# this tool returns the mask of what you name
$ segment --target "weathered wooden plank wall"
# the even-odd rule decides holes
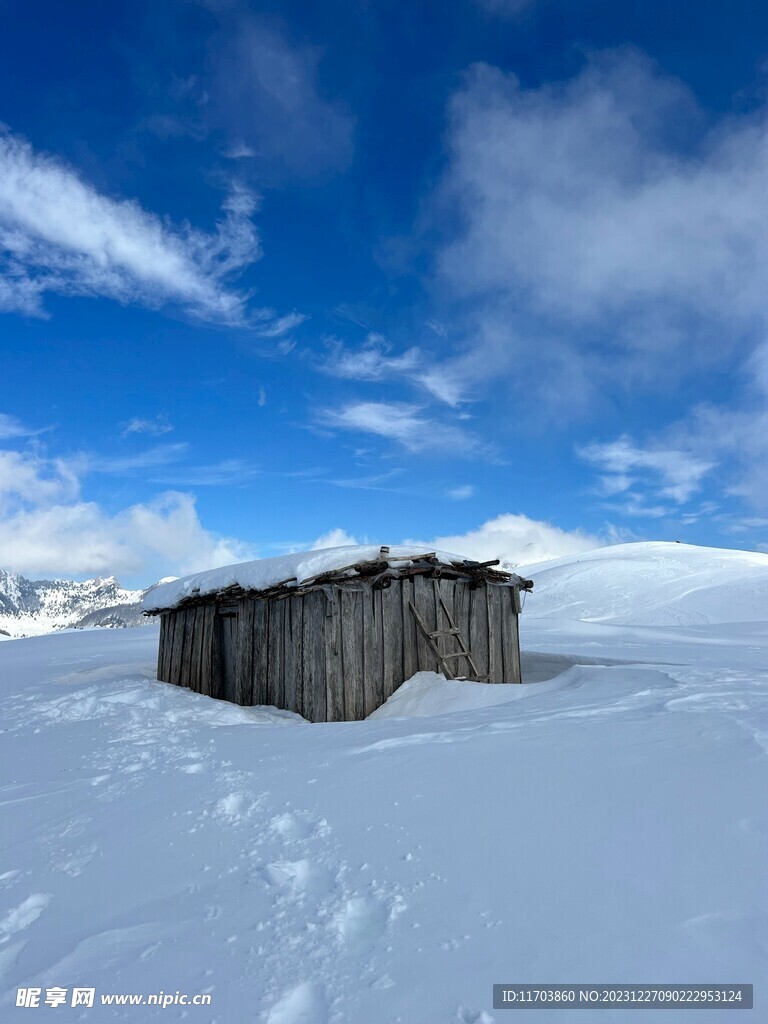
[[[445,603],[469,649],[480,677],[492,682],[520,682],[518,619],[512,587],[485,585],[472,588],[461,582],[419,576],[394,581],[389,589],[333,588],[266,600],[243,599],[225,608],[207,604],[162,614],[157,678],[240,704],[267,704],[297,712],[311,721],[360,720],[382,704],[404,681],[420,670],[442,671],[411,610],[412,602],[430,632],[449,628],[440,600]],[[473,674],[465,658],[450,660],[450,667],[459,677]],[[446,653],[460,650],[454,638],[437,637],[438,649]]]
[[[343,721],[345,716],[344,709],[344,688],[343,663],[341,649],[341,627],[340,600],[338,591],[330,589],[325,594],[325,616],[323,626],[325,633],[325,641],[324,645],[325,663],[326,721]]]

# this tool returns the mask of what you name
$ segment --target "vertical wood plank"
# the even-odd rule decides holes
[[[238,637],[238,615],[228,614],[218,614],[217,619],[217,636],[219,652],[220,672],[220,698],[236,703],[237,691],[237,659]]]
[[[403,630],[403,671],[404,681],[410,679],[418,670],[418,640],[417,633],[418,627],[410,606],[412,602],[416,603],[412,578],[393,582],[393,592],[396,587],[400,594],[401,602]]]
[[[403,626],[403,610],[400,592],[394,583],[390,588],[381,591],[383,644],[382,645],[383,667],[383,701],[386,701],[405,679],[403,665],[403,649],[404,645]]]
[[[285,655],[286,670],[285,675],[285,708],[303,715],[304,700],[302,676],[302,640],[303,597],[292,595],[283,599],[286,604],[286,623],[285,636],[286,640]]]
[[[167,623],[168,619],[167,615],[160,615],[160,624],[156,672],[156,678],[161,680],[163,676],[163,662],[165,645],[165,641],[167,633]]]
[[[435,580],[429,579],[423,576],[415,576],[413,580],[414,590],[414,604],[428,631],[432,632],[436,630],[435,601]],[[437,661],[420,628],[417,633],[418,670],[425,671],[442,672],[442,668]]]
[[[488,623],[486,585],[483,585],[469,591],[470,599],[470,650],[479,673],[482,677],[487,677],[490,671],[489,660]]]
[[[177,685],[184,685],[182,674],[182,660],[184,644],[184,630],[185,620],[183,611],[177,610],[174,614],[174,626],[173,645],[171,654],[170,677],[169,681]]]
[[[439,579],[434,580],[436,601],[436,619],[439,629],[450,629],[450,623],[441,605],[441,599],[455,622],[454,582],[450,580]],[[461,648],[455,636],[448,636],[438,639],[439,650],[448,653],[458,653]],[[469,670],[468,661],[464,658],[449,660],[449,666],[454,676],[466,675]]]
[[[268,638],[268,643],[265,655],[266,666],[265,671],[266,684],[264,702],[278,708],[285,709],[285,638],[284,634],[286,602],[274,598],[265,602],[265,614],[264,625]]]
[[[210,624],[211,636],[211,696],[217,699],[224,699],[224,672],[222,656],[222,640],[221,636],[222,626],[222,621],[218,615],[216,605],[211,605],[211,620]]]
[[[325,636],[324,640],[325,658],[326,706],[326,721],[343,721],[345,713],[344,698],[343,661],[341,643],[341,613],[340,596],[338,590],[333,589],[325,597]]]
[[[202,621],[199,625],[201,637],[200,672],[200,693],[212,696],[212,670],[213,666],[212,647],[214,608],[213,604],[207,604],[202,607]]]
[[[512,683],[522,682],[519,642],[519,620],[516,610],[514,589],[510,587],[498,588],[503,591],[503,630],[504,664],[505,681]]]
[[[363,658],[363,593],[356,590],[341,590],[340,594],[341,616],[341,639],[344,685],[344,716],[347,721],[362,720],[365,716]]]
[[[312,722],[321,722],[326,720],[325,640],[324,634],[325,624],[325,595],[320,591],[315,591],[306,594],[303,599],[302,655],[305,717]]]
[[[502,614],[499,588],[491,585],[486,585],[486,594],[488,617],[489,672],[489,682],[494,683],[504,682],[504,673],[501,632],[502,628]]]
[[[460,631],[462,639],[468,650],[472,653],[469,623],[469,588],[462,582],[456,582],[453,587],[452,597],[453,601],[452,613],[457,627]],[[457,659],[459,667],[458,674],[470,678],[474,675],[467,659]],[[458,643],[455,649],[459,649]]]
[[[262,705],[272,703],[269,696],[271,642],[269,614],[270,601],[253,599],[250,623],[249,647],[251,660],[248,697],[250,705]]]
[[[253,675],[253,641],[255,606],[257,602],[253,599],[243,598],[238,603],[238,611],[234,653],[235,673],[234,702],[241,705],[250,705],[252,701]]]
[[[363,646],[363,717],[366,717],[381,705],[381,697],[383,693],[382,664],[380,633],[380,606],[377,602],[377,598],[380,593],[367,586],[362,594],[363,624],[362,638]]]
[[[284,628],[283,632],[284,650],[284,706],[285,710],[297,711],[296,700],[296,688],[295,677],[296,673],[295,656],[295,649],[293,633],[293,609],[290,596],[282,599],[284,606]]]
[[[199,693],[202,693],[202,655],[203,625],[205,613],[204,606],[199,605],[194,608],[194,613],[192,641],[190,647],[190,688]]]
[[[166,637],[166,643],[163,670],[164,671],[163,680],[167,682],[171,682],[171,674],[172,654],[176,617],[174,612],[168,613],[168,625]]]

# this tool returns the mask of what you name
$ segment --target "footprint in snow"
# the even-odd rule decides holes
[[[0,922],[0,943],[4,943],[14,934],[27,928],[39,918],[52,899],[51,894],[37,893],[31,895],[18,906],[8,912]]]
[[[361,955],[369,952],[384,932],[390,918],[390,910],[386,904],[370,896],[361,896],[349,899],[333,918],[333,922],[340,938],[349,953],[353,955]]]
[[[297,895],[306,892],[319,897],[325,895],[332,889],[333,881],[330,870],[323,865],[315,864],[306,859],[294,861],[278,861],[267,864],[262,869],[262,875],[270,885],[288,890]]]
[[[462,1006],[458,1008],[456,1019],[457,1024],[495,1024],[495,1018],[484,1011],[474,1011]]]
[[[230,823],[235,824],[247,817],[247,812],[245,808],[245,798],[243,794],[233,792],[224,797],[217,802],[215,809],[216,816],[221,817],[229,821]]]
[[[286,841],[298,841],[310,838],[318,832],[313,823],[305,816],[287,812],[272,818],[269,824],[270,831]],[[321,821],[320,827],[326,826],[326,821]]]
[[[302,982],[284,994],[280,1000],[271,1007],[265,1019],[267,1024],[327,1024],[328,1018],[328,1006],[324,991],[319,984],[312,982]]]

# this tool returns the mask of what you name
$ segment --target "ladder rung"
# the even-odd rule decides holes
[[[460,632],[459,628],[450,628],[443,630],[439,630],[432,632],[429,634],[432,638],[436,638],[445,636],[449,636],[458,635]]]
[[[446,660],[450,658],[465,658],[470,656],[469,652],[457,652],[455,653],[449,653],[445,654],[441,653],[440,656],[441,659]]]

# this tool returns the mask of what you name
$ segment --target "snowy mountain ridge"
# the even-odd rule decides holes
[[[0,631],[12,637],[35,636],[66,628],[93,626],[126,627],[146,624],[146,620],[141,613],[140,603],[147,590],[131,590],[123,588],[115,577],[97,578],[84,581],[60,580],[31,580],[21,575],[0,570]]]

